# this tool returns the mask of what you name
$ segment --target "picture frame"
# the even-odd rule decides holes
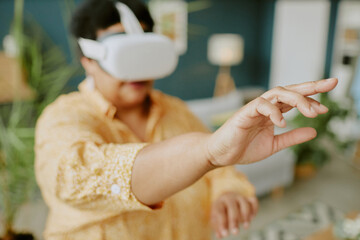
[[[174,42],[176,50],[179,55],[185,54],[187,50],[188,33],[188,16],[187,3],[182,0],[162,1],[164,0],[153,0],[149,2],[149,9],[153,18],[155,22],[155,32],[166,36],[170,38]]]

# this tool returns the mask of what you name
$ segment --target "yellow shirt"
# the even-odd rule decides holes
[[[211,202],[226,191],[235,191],[247,196],[254,196],[254,188],[245,177],[230,167],[218,169],[207,174],[195,184],[167,199],[159,209],[152,209],[139,202],[131,192],[130,183],[132,167],[137,153],[147,144],[161,141],[174,136],[193,131],[208,131],[201,123],[187,108],[181,100],[154,90],[149,95],[152,103],[146,129],[146,143],[142,143],[126,125],[114,117],[116,110],[98,91],[88,89],[85,82],[80,87],[80,91],[61,96],[45,109],[37,124],[36,131],[36,175],[43,197],[49,208],[49,214],[44,235],[46,239],[53,240],[67,239],[76,240],[102,239],[111,240],[169,240],[210,239],[211,233],[209,222]]]

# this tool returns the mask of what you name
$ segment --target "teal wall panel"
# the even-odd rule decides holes
[[[330,0],[331,4],[330,14],[328,36],[328,40],[326,54],[326,58],[325,69],[324,78],[329,78],[330,76],[332,60],[334,44],[335,34],[336,25],[336,21],[338,13],[339,4],[340,0]]]
[[[249,86],[257,86],[266,87],[269,79],[271,52],[272,28],[273,24],[275,0],[211,0],[211,6],[207,9],[189,14],[189,22],[190,26],[201,26],[202,32],[189,34],[188,50],[186,54],[180,57],[179,66],[173,75],[165,79],[156,81],[155,87],[160,89],[165,92],[179,97],[183,99],[188,99],[208,97],[212,96],[216,78],[218,67],[210,64],[207,59],[207,40],[210,35],[216,33],[238,33],[244,38],[245,44],[245,49],[244,60],[240,65],[232,67],[232,74],[238,87]],[[25,0],[25,12],[33,17],[36,21],[40,23],[48,34],[66,53],[70,60],[70,53],[66,35],[67,33],[63,23],[63,18],[61,12],[64,3],[60,0]],[[0,34],[1,39],[8,33],[13,11],[13,0],[0,0],[0,19],[1,23]],[[69,88],[75,89],[81,78],[71,80]],[[191,32],[195,32],[193,27]]]
[[[160,80],[156,83],[157,87],[166,89],[171,94],[179,96],[184,99],[188,99],[196,97],[210,97],[213,93],[218,67],[210,64],[207,59],[207,40],[211,34],[220,33],[239,33],[244,39],[245,45],[244,60],[240,65],[232,67],[232,74],[238,87],[254,85],[266,87],[269,75],[269,68],[272,33],[273,17],[273,1],[228,0],[211,1],[211,7],[202,11],[189,14],[189,24],[202,26],[207,31],[202,35],[189,35],[189,44],[187,53],[181,57],[178,69],[172,76],[166,79]],[[196,96],[192,91],[196,88]]]
[[[0,42],[1,44],[0,49],[2,49],[2,40],[4,36],[8,34],[12,20],[13,16],[14,8],[13,0],[3,0],[1,1],[0,2]]]

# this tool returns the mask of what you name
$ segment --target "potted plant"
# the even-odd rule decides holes
[[[23,16],[24,0],[15,0],[15,8],[14,21],[11,32],[11,35],[18,49],[17,60],[23,70],[23,74],[29,87],[33,90],[33,97],[30,99],[23,99],[20,95],[16,95],[14,100],[6,103],[0,104],[0,190],[0,218],[4,231],[2,240],[26,239],[33,239],[32,234],[17,233],[13,226],[16,215],[20,207],[29,200],[36,187],[34,172],[34,128],[38,117],[47,104],[55,100],[64,90],[66,83],[73,77],[81,73],[81,69],[78,64],[68,63],[65,55],[59,47],[53,43],[38,24],[31,20],[26,21],[26,28],[23,28]]]
[[[358,214],[356,218],[352,219],[348,218],[345,218],[341,220],[336,223],[333,229],[334,235],[340,240],[360,240],[360,214]]]
[[[328,93],[322,93],[320,96],[320,101],[323,105],[327,106],[329,110],[328,113],[320,115],[315,118],[307,118],[300,114],[299,112],[291,122],[292,127],[312,127],[316,129],[317,133],[317,137],[310,141],[292,147],[297,159],[296,164],[295,175],[300,178],[304,178],[312,176],[315,174],[316,170],[323,166],[330,159],[329,148],[344,150],[348,147],[351,142],[341,140],[335,132],[330,128],[330,124],[333,119],[343,120],[350,115],[350,108],[339,104],[331,99]]]

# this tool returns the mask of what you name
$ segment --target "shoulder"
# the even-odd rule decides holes
[[[53,102],[47,106],[44,110],[41,115],[46,115],[50,113],[61,111],[65,111],[65,109],[67,113],[69,111],[71,112],[76,109],[76,110],[87,105],[83,95],[79,92],[72,92],[70,93],[61,95]]]
[[[168,123],[178,127],[182,126],[187,131],[195,131],[208,132],[208,130],[198,118],[192,112],[184,101],[177,97],[171,96],[156,90],[152,93],[155,98],[157,103],[161,106],[163,113],[163,119]]]
[[[38,120],[38,122],[52,122],[65,121],[68,119],[74,120],[75,118],[84,117],[88,116],[91,111],[91,107],[83,94],[79,92],[72,92],[72,93],[60,95],[55,101],[47,106],[43,111]]]
[[[171,109],[178,109],[186,111],[189,111],[189,109],[184,101],[177,97],[168,95],[158,90],[153,90],[152,93],[152,98],[155,102],[161,106],[166,109],[170,108]]]

